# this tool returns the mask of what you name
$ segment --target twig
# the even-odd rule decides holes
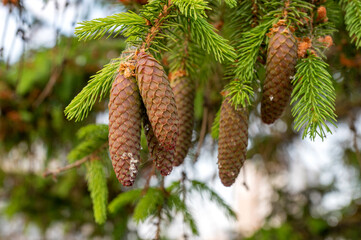
[[[9,24],[8,24],[10,16],[12,12],[12,7],[10,3],[9,10],[9,11],[7,15],[6,16],[6,20],[5,18],[3,33],[1,41],[0,50],[0,55],[2,58],[5,48],[5,36],[7,36],[7,29]]]
[[[145,42],[143,42],[141,49],[144,50],[150,46],[155,37],[158,33],[160,30],[160,28],[164,21],[166,16],[169,14],[171,6],[172,5],[171,0],[168,0],[168,1],[167,5],[164,5],[163,8],[162,12],[160,13],[158,17],[155,21],[155,24],[151,27],[150,31],[147,36]]]
[[[22,35],[23,46],[23,50],[18,68],[18,74],[16,82],[16,86],[17,85],[19,84],[22,77],[23,71],[24,70],[25,58],[26,47],[25,34],[23,30],[22,29],[18,29],[17,34],[21,33]]]
[[[258,12],[257,0],[253,0],[252,3],[252,8],[251,6],[252,11],[252,15],[253,15],[252,19],[252,23],[251,26],[254,27],[257,25],[258,25],[258,20],[257,16]]]
[[[153,164],[151,171],[148,176],[141,195],[144,195],[147,191],[149,189],[150,181],[152,177],[155,173],[155,164]]]
[[[181,181],[182,187],[182,192],[183,198],[182,200],[185,205],[186,203],[186,189],[185,182],[187,178],[187,176],[185,170],[183,170],[182,173],[182,177]],[[188,236],[185,230],[185,224],[186,224],[184,220],[183,222],[183,236],[184,240],[187,240],[188,238]]]
[[[55,178],[57,174],[68,170],[74,168],[81,166],[82,164],[91,159],[91,157],[89,156],[87,156],[71,164],[67,165],[63,167],[60,167],[55,170],[50,170],[46,171],[43,173],[43,177],[46,177],[51,175]]]
[[[65,64],[65,60],[64,59],[60,66],[55,67],[53,70],[49,80],[46,86],[39,96],[38,97],[33,104],[34,107],[38,107],[51,92],[54,87],[57,80],[62,72],[63,69]]]
[[[310,22],[309,26],[310,26],[311,39],[313,39],[313,33],[314,35],[313,30],[314,30],[313,25],[314,11],[314,10],[312,7],[310,19],[309,24]],[[314,4],[314,0],[312,0],[311,3]]]
[[[161,214],[163,206],[163,204],[161,205],[159,205],[158,210],[158,216],[157,214],[158,220],[156,224],[157,230],[156,229],[156,234],[154,239],[157,240],[161,239],[160,238],[161,226],[161,219],[162,221]],[[164,184],[164,178],[162,175],[161,180],[160,186],[161,190],[165,191]]]
[[[356,121],[354,114],[351,115],[350,129],[353,133],[353,146],[355,149],[356,157],[358,161],[360,169],[361,171],[361,157],[360,152],[358,147],[357,138],[357,130],[355,126],[355,119]]]
[[[8,55],[6,61],[6,69],[9,70],[10,66],[10,62],[11,56],[13,53],[15,42],[16,42],[17,34],[16,34],[12,36],[14,37],[13,38],[11,42],[11,46],[10,46]]]
[[[161,239],[160,238],[160,233],[161,227],[160,229],[161,221],[161,206],[158,212],[158,220],[156,224],[157,230],[156,229],[156,234],[154,239],[157,240]]]
[[[203,113],[203,117],[201,129],[200,136],[198,144],[197,149],[194,160],[194,162],[196,162],[200,154],[201,148],[203,144],[206,132],[207,123],[208,113],[208,107],[205,107]]]
[[[242,183],[244,187],[245,187],[247,191],[249,191],[249,187],[247,183],[246,174],[246,169],[244,163],[242,169],[243,174],[244,178],[243,176],[243,183]]]

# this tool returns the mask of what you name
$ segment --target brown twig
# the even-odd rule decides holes
[[[160,206],[159,204],[158,211],[158,216],[157,214],[158,220],[156,224],[157,230],[156,229],[156,234],[154,239],[157,240],[161,239],[160,238],[161,226],[161,221],[162,219],[161,214],[163,206],[163,204],[161,204]],[[165,191],[164,184],[164,178],[162,175],[161,180],[160,186],[161,190]]]
[[[153,164],[151,171],[148,176],[141,195],[144,195],[147,191],[148,190],[150,185],[150,181],[152,177],[155,173],[155,164]]]
[[[200,154],[201,148],[203,144],[205,138],[207,127],[208,109],[208,107],[204,107],[202,123],[201,129],[200,136],[198,144],[196,153],[195,155],[194,162],[196,162]]]
[[[3,55],[5,48],[5,38],[7,35],[7,30],[9,23],[8,25],[10,17],[10,16],[12,12],[12,7],[10,4],[8,14],[6,16],[4,23],[3,33],[1,34],[3,34],[1,39],[0,50],[0,56],[4,56]]]
[[[164,21],[166,16],[169,14],[170,10],[172,5],[171,0],[168,0],[168,2],[167,4],[163,6],[163,10],[162,11],[154,22],[154,24],[151,28],[147,36],[145,41],[143,43],[141,49],[143,51],[150,46],[155,37],[160,30],[160,28]]]
[[[242,183],[244,187],[245,187],[247,191],[249,191],[249,187],[247,183],[246,174],[246,169],[244,163],[243,166],[243,170],[242,168],[243,172],[243,183]]]
[[[50,170],[46,171],[43,173],[43,177],[46,177],[52,175],[55,179],[57,175],[58,174],[68,170],[74,168],[81,166],[81,165],[91,159],[91,156],[87,156],[87,157],[81,159],[71,164],[67,165],[63,167],[60,167],[54,170]]]
[[[49,80],[46,86],[39,96],[38,97],[33,104],[34,107],[38,107],[51,92],[54,87],[57,80],[62,72],[63,69],[65,64],[65,60],[64,59],[61,65],[54,68],[51,75]]]
[[[16,82],[16,85],[19,85],[20,82],[22,77],[24,68],[25,60],[26,44],[25,40],[23,38],[23,46],[22,53],[18,67],[18,74]]]
[[[185,170],[183,170],[182,173],[182,177],[181,181],[182,187],[182,192],[183,198],[182,200],[185,205],[186,203],[186,189],[185,182],[187,178],[187,176]],[[184,240],[187,240],[188,238],[188,236],[185,231],[185,220],[183,223],[184,230],[183,228],[184,233],[183,231],[183,236]]]
[[[356,120],[354,114],[351,115],[350,129],[353,133],[353,146],[355,150],[356,155],[359,165],[361,171],[361,157],[357,141],[357,130],[355,126],[355,122]]]
[[[257,15],[258,13],[258,9],[257,0],[253,0],[252,3],[252,8],[251,6],[252,11],[252,15],[253,15],[252,19],[252,23],[251,25],[252,27],[256,27],[258,24],[258,19]]]
[[[156,224],[157,230],[156,229],[156,234],[154,239],[157,240],[161,239],[160,238],[160,236],[161,226],[160,228],[161,222],[161,206],[158,212],[158,220]]]
[[[108,144],[107,142],[102,145],[96,150],[91,154],[71,164],[59,168],[55,170],[49,171],[49,170],[44,172],[42,177],[46,177],[52,174],[54,179],[58,173],[63,172],[70,169],[81,166],[81,165],[89,160],[97,158],[98,154],[108,146]]]

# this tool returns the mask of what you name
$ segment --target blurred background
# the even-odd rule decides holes
[[[107,101],[98,102],[88,118],[82,122],[66,121],[63,110],[93,75],[112,59],[120,55],[125,46],[123,38],[97,40],[84,43],[74,38],[74,29],[77,22],[105,16],[131,9],[137,11],[145,1],[118,0],[3,0],[0,4],[0,231],[0,239],[150,239],[154,234],[154,225],[149,220],[139,226],[128,220],[129,213],[110,215],[104,225],[94,224],[91,202],[82,167],[76,168],[52,177],[42,177],[46,169],[55,169],[68,164],[67,155],[77,141],[74,133],[87,123],[108,123]],[[188,197],[187,202],[198,225],[201,236],[188,239],[361,239],[361,156],[359,151],[361,123],[360,113],[361,101],[361,54],[349,41],[341,16],[338,23],[339,31],[334,39],[334,45],[327,54],[337,93],[336,110],[338,117],[338,128],[330,126],[333,132],[323,141],[302,140],[301,136],[292,130],[292,118],[289,109],[279,121],[269,127],[260,122],[258,104],[250,115],[249,144],[246,164],[235,184],[227,189],[221,184],[217,174],[217,144],[209,134],[212,123],[222,99],[219,93],[223,88],[220,66],[216,64],[209,71],[209,79],[198,84],[195,105],[196,118],[193,147],[183,166],[176,168],[166,180],[166,184],[182,178],[182,171],[186,171],[188,178],[204,182],[222,197],[237,213],[237,221],[230,219],[208,198],[195,194]],[[183,223],[175,215],[174,222],[165,228],[164,236],[170,239],[182,239]],[[107,173],[110,202],[123,189],[117,181],[110,165]],[[210,19],[216,23],[218,19]]]

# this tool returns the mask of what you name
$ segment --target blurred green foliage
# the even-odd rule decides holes
[[[26,54],[26,58],[23,64],[21,61],[7,69],[5,62],[0,62],[0,101],[1,112],[0,117],[1,124],[0,129],[0,150],[9,150],[21,142],[30,144],[36,140],[46,142],[49,158],[54,150],[61,149],[65,145],[69,146],[74,140],[74,132],[81,126],[96,119],[94,112],[87,122],[76,124],[65,120],[63,112],[65,107],[87,82],[92,75],[108,62],[108,57],[118,57],[124,48],[123,42],[118,40],[110,41],[100,41],[88,43],[86,47],[73,38],[63,38],[55,48],[34,50]],[[106,110],[106,105],[102,103],[96,105],[96,112]]]

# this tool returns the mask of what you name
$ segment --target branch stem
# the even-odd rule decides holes
[[[151,28],[147,36],[145,41],[143,43],[141,49],[141,51],[145,51],[146,49],[150,47],[151,43],[159,32],[160,30],[160,28],[165,20],[167,15],[168,15],[172,6],[171,0],[168,0],[167,4],[163,6],[163,9],[156,20],[155,20],[154,24]]]
[[[71,164],[67,165],[63,167],[60,167],[54,170],[50,170],[46,171],[43,173],[43,177],[46,177],[52,175],[54,177],[55,177],[60,173],[68,170],[74,168],[81,166],[84,163],[91,159],[91,156],[87,156]]]

